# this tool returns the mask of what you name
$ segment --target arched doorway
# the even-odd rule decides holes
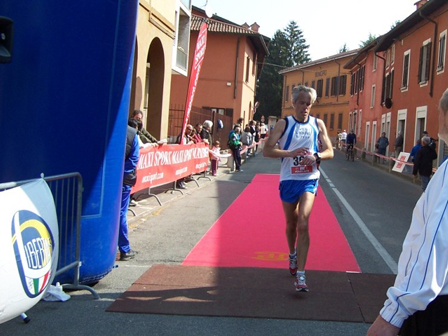
[[[151,43],[148,52],[146,68],[145,90],[143,107],[144,107],[146,118],[146,123],[145,127],[149,133],[159,139],[161,134],[162,108],[163,102],[163,96],[165,65],[164,53],[161,41],[156,37]]]

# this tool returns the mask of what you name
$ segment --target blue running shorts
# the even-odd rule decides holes
[[[281,181],[279,187],[280,193],[280,197],[283,202],[296,203],[300,198],[304,192],[309,192],[315,194],[317,197],[318,179],[314,179],[310,180],[289,180]]]

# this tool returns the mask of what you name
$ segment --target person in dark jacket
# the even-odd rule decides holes
[[[427,136],[424,136],[421,141],[422,146],[418,152],[414,163],[413,174],[416,178],[418,172],[419,176],[420,174],[422,190],[425,191],[430,179],[432,173],[433,163],[432,165],[433,160],[437,159],[437,154],[434,149],[429,145],[431,142],[431,138]]]

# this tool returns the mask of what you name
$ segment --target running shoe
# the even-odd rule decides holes
[[[292,259],[290,256],[289,261],[289,267],[290,273],[293,277],[294,276],[297,274],[298,265],[297,267],[297,255],[295,255]]]
[[[306,279],[305,275],[301,275],[297,277],[296,276],[296,280],[294,284],[297,292],[309,292],[309,289],[307,285],[306,284]]]

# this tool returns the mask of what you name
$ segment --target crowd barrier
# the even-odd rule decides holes
[[[359,151],[361,154],[361,159],[366,161],[366,156],[368,155],[372,157],[371,165],[378,164],[382,160],[389,163],[388,169],[390,173],[397,162],[397,168],[401,168],[404,164],[405,167],[402,172],[412,173],[413,168],[414,164],[411,162],[403,160],[390,156],[382,155],[378,153],[369,151],[365,149],[354,146],[355,152],[356,153]],[[433,173],[437,172],[437,168],[433,168]]]
[[[86,285],[81,285],[79,281],[80,269],[82,265],[80,258],[81,217],[83,184],[81,175],[75,172],[47,177],[41,176],[47,183],[52,193],[54,201],[57,216],[59,235],[59,247],[58,264],[55,276],[55,283],[60,274],[71,271],[73,272],[73,283],[63,283],[64,289],[87,290],[92,293],[95,299],[99,299],[99,296],[94,289]],[[6,190],[37,180],[35,179],[4,183],[0,184],[0,190]]]
[[[141,148],[137,168],[137,180],[131,191],[132,194],[137,194],[137,199],[140,192],[146,190],[148,196],[156,198],[159,204],[162,205],[161,201],[155,194],[151,193],[151,188],[157,187],[163,185],[172,185],[167,191],[184,193],[181,189],[176,188],[176,181],[183,178],[197,174],[201,176],[192,179],[199,186],[197,180],[202,178],[211,179],[206,174],[210,163],[209,156],[209,146],[205,143],[198,143],[189,145],[171,144],[165,144],[158,146],[150,146]],[[255,142],[251,145],[242,147],[241,153],[245,160],[249,159],[248,151],[258,146],[262,149],[264,142],[264,138],[258,142]],[[220,156],[227,159],[227,166],[233,165],[233,158],[230,152],[220,154]]]

